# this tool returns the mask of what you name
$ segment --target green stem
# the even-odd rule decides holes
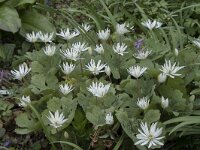
[[[34,107],[30,104],[28,104],[28,105],[37,117],[39,121],[42,126],[43,130],[45,134],[45,135],[52,145],[53,149],[56,150],[56,148],[54,144],[53,145],[53,141],[50,136],[48,131],[41,118],[40,115]]]
[[[113,149],[114,150],[119,150],[122,143],[124,139],[125,134],[123,133],[125,132],[123,132],[119,140]]]
[[[66,144],[78,150],[84,150],[82,148],[75,144],[70,142],[64,141],[54,141],[56,142],[52,142],[51,144],[56,143]]]

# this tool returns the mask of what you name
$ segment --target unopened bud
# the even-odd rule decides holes
[[[177,48],[175,48],[174,52],[175,56],[178,56],[179,52]]]
[[[109,66],[105,66],[105,72],[109,77],[111,74],[111,70]]]
[[[88,47],[88,52],[91,56],[92,54],[92,48],[90,47]]]
[[[161,101],[161,105],[163,109],[167,108],[169,106],[169,102],[168,98],[165,99],[162,95]]]
[[[164,73],[162,73],[158,75],[158,79],[157,77],[159,83],[164,83],[166,81],[167,77]]]

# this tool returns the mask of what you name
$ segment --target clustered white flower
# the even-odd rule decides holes
[[[87,43],[82,42],[84,43],[78,42],[72,44],[72,49],[78,52],[81,52],[89,50],[88,49],[87,45],[85,44]]]
[[[75,69],[75,65],[71,63],[65,62],[67,63],[63,63],[62,66],[60,66],[61,69],[64,74],[68,75]]]
[[[165,60],[165,64],[162,66],[161,67],[163,68],[159,70],[162,71],[163,75],[164,73],[165,75],[170,77],[173,78],[176,76],[181,76],[181,74],[176,73],[183,68],[186,66],[180,66],[182,67],[176,66],[176,62],[172,65],[170,60],[166,61],[168,60]]]
[[[60,92],[64,95],[66,95],[70,93],[73,89],[72,85],[66,84],[62,84],[64,85],[60,84],[59,86],[60,88]]]
[[[100,72],[104,72],[103,68],[107,65],[105,64],[101,64],[101,60],[99,60],[97,64],[95,62],[92,58],[89,64],[88,62],[88,65],[86,65],[87,69],[85,69],[91,71],[94,75],[98,75]]]
[[[113,45],[113,48],[114,52],[118,54],[123,56],[125,53],[129,53],[124,51],[127,49],[127,45],[123,43],[118,43],[115,45]]]
[[[51,45],[46,45],[43,49],[44,53],[48,56],[53,56],[55,54],[56,48],[55,46]]]
[[[56,33],[57,35],[61,37],[61,38],[65,40],[69,40],[79,35],[79,33],[75,31],[71,31],[71,33],[69,28],[65,28],[67,29],[61,29],[60,33]]]
[[[110,29],[106,28],[108,29],[103,30],[99,30],[97,34],[99,38],[99,39],[104,40],[108,40],[108,39],[110,35]]]
[[[125,33],[131,32],[126,28],[130,26],[129,25],[125,23],[122,24],[117,24],[116,27],[116,33],[120,35],[127,34]]]
[[[151,53],[151,51],[145,50],[147,51],[141,50],[140,50],[132,56],[136,57],[137,59],[141,59],[142,60],[147,58]]]
[[[98,97],[102,97],[106,94],[107,94],[111,84],[104,85],[102,82],[97,83],[99,82],[93,82],[91,83],[93,84],[88,87],[88,91],[92,93],[94,96]]]
[[[149,19],[145,21],[141,23],[141,24],[151,30],[154,28],[160,28],[162,25],[162,23],[158,21],[154,20],[153,21]]]
[[[65,119],[65,117],[63,113],[60,113],[60,115],[58,109],[53,116],[52,112],[49,111],[49,116],[47,116],[48,120],[50,121],[50,125],[55,128],[61,127],[68,119]]]
[[[28,67],[26,63],[22,63],[24,64],[19,65],[19,70],[11,70],[11,74],[14,79],[21,80],[31,71],[31,68]]]
[[[81,29],[81,27],[86,31],[82,31],[84,32],[88,32],[91,28],[91,25],[90,25],[86,23],[84,24],[80,25],[82,26],[78,28]]]
[[[38,42],[37,41],[39,37],[38,32],[36,32],[32,31],[31,33],[27,33],[26,36],[26,40],[32,43]]]
[[[100,45],[96,45],[96,48],[93,50],[100,54],[103,54],[104,53],[104,49],[101,43]]]
[[[147,69],[147,67],[141,67],[137,65],[135,66],[133,66],[128,69],[127,70],[130,75],[138,79],[141,75],[142,76]]]
[[[114,121],[112,113],[110,112],[111,113],[107,113],[105,118],[106,124],[111,125],[115,122]]]
[[[22,107],[27,107],[27,104],[31,103],[30,96],[24,96],[24,94],[20,100],[20,103],[18,105]]]
[[[60,51],[63,56],[64,57],[71,60],[76,61],[80,59],[80,52],[75,50],[72,48],[71,49],[61,50]]]
[[[146,97],[142,97],[144,98],[138,98],[137,104],[138,106],[139,107],[144,110],[148,108],[149,106],[150,100]]]
[[[46,33],[39,31],[40,32],[36,32],[28,33],[26,35],[26,39],[30,42],[34,43],[38,41],[39,40],[46,43],[48,42],[52,42],[52,40],[54,35],[53,31],[52,33]]]
[[[138,129],[139,134],[136,135],[136,136],[139,141],[138,141],[134,144],[137,145],[139,144],[143,146],[146,145],[148,145],[148,148],[150,148],[154,146],[161,146],[165,144],[160,141],[160,140],[164,138],[164,136],[160,136],[162,133],[162,128],[157,128],[157,121],[156,123],[152,123],[149,130],[147,123],[143,123],[143,121],[140,125],[141,129]]]

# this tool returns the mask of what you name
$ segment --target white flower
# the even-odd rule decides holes
[[[26,63],[22,63],[24,64],[19,65],[19,71],[17,70],[11,70],[11,74],[14,79],[22,80],[22,78],[26,76],[31,70],[31,68],[28,68],[27,64]]]
[[[124,24],[117,24],[116,27],[116,33],[120,35],[122,35],[126,33],[131,32],[126,28],[130,25],[126,25],[126,23],[122,23]]]
[[[18,105],[22,107],[27,107],[27,104],[30,103],[31,103],[30,96],[24,96],[24,94],[20,100],[20,103]]]
[[[53,56],[55,54],[56,48],[55,46],[48,45],[44,48],[43,49],[44,53],[48,56]]]
[[[72,85],[66,84],[62,85],[62,84],[59,85],[60,88],[60,92],[64,95],[66,95],[70,93],[73,89]]]
[[[147,67],[141,67],[137,65],[135,66],[133,66],[128,69],[127,70],[131,76],[136,77],[134,78],[138,78],[144,74],[144,73],[147,69]]]
[[[163,107],[164,109],[168,107],[169,106],[169,102],[168,98],[165,99],[162,95],[161,102],[162,109]]]
[[[165,60],[165,63],[162,67],[162,69],[160,69],[164,74],[172,78],[174,78],[176,76],[181,76],[181,74],[177,74],[176,72],[177,72],[181,69],[185,67],[186,66],[180,66],[182,67],[176,66],[176,64],[175,62],[172,66],[170,59],[169,61]]]
[[[116,47],[114,44],[113,47],[114,52],[118,54],[123,56],[124,54],[125,53],[129,53],[124,51],[127,49],[127,45],[126,45],[123,43],[119,44],[121,43],[117,43]]]
[[[164,83],[166,81],[167,77],[164,73],[162,73],[158,75],[158,82],[160,83]]]
[[[178,56],[179,52],[179,51],[176,47],[174,51],[175,56]]]
[[[148,148],[151,148],[153,146],[162,145],[160,146],[164,145],[163,143],[158,140],[160,140],[164,138],[164,136],[160,137],[159,137],[162,133],[162,128],[158,128],[156,127],[157,125],[157,121],[156,123],[152,123],[152,125],[151,125],[149,130],[147,124],[148,123],[141,123],[140,126],[142,130],[138,129],[139,133],[139,134],[136,135],[136,136],[139,141],[138,141],[134,144],[137,145],[139,144],[143,146],[148,144]]]
[[[76,51],[80,52],[87,51],[89,47],[87,47],[86,43],[77,42],[72,44],[72,49],[74,49]]]
[[[109,38],[110,34],[110,29],[106,28],[108,29],[103,30],[99,30],[99,32],[97,34],[99,38],[99,39],[103,40],[107,40]]]
[[[104,49],[101,43],[100,45],[96,45],[96,48],[93,50],[100,54],[103,54],[104,53]]]
[[[92,85],[91,85],[87,88],[89,92],[91,92],[94,96],[99,97],[103,97],[106,93],[107,95],[107,93],[109,89],[111,84],[104,85],[103,83],[99,82],[100,83],[94,82],[92,82]]]
[[[100,72],[104,72],[104,70],[102,70],[106,65],[105,64],[101,64],[101,60],[98,61],[97,65],[96,65],[94,60],[92,58],[89,64],[88,62],[88,65],[86,65],[87,69],[85,69],[91,71],[94,75],[98,75]]]
[[[199,39],[195,39],[192,41],[194,45],[195,44],[199,49],[200,47],[200,39],[198,38]]]
[[[67,75],[68,75],[75,69],[75,65],[71,64],[69,64],[66,62],[67,63],[63,63],[63,65],[59,67],[61,68],[63,73]]]
[[[38,38],[43,42],[46,43],[48,42],[52,42],[53,37],[54,33],[53,32],[51,33],[42,33],[41,30],[38,34]]]
[[[137,103],[138,107],[139,107],[144,110],[148,108],[150,100],[146,97],[144,97],[140,99],[139,97]]]
[[[63,55],[65,58],[76,61],[80,59],[80,53],[77,51],[73,49],[68,49],[64,51],[62,50],[60,50],[60,51]]]
[[[151,51],[146,50],[148,51],[140,50],[134,55],[132,55],[138,59],[141,59],[142,60],[147,58],[151,53]]]
[[[111,112],[105,115],[107,116],[105,118],[106,124],[111,125],[115,122],[114,121],[112,113]]]
[[[111,75],[111,70],[109,66],[105,66],[105,69],[104,71],[108,77],[109,76]]]
[[[62,112],[60,115],[58,110],[57,110],[54,115],[49,111],[49,114],[51,115],[47,116],[48,120],[52,123],[50,125],[54,127],[55,128],[61,127],[68,119],[64,119],[65,117]]]
[[[70,29],[68,28],[66,29],[61,29],[60,33],[55,33],[60,36],[62,36],[60,37],[66,40],[69,40],[79,35],[80,34],[75,31],[71,32],[70,33]]]
[[[83,29],[87,32],[91,29],[91,25],[90,25],[86,23],[81,25]],[[79,28],[81,29],[80,26]]]
[[[149,18],[148,20],[141,23],[141,24],[151,30],[154,28],[160,28],[162,25],[162,23],[155,20],[151,21]]]
[[[31,33],[27,33],[26,35],[26,39],[30,42],[35,43],[33,42],[37,42],[38,38],[38,33],[37,32],[33,32]]]

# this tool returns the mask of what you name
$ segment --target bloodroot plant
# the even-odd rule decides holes
[[[27,63],[20,64],[18,68],[11,70],[11,74],[14,80],[23,80],[22,85],[18,88],[17,102],[24,111],[15,119],[18,127],[15,131],[19,134],[27,134],[36,131],[44,131],[48,139],[52,142],[66,140],[78,144],[80,139],[86,136],[92,135],[98,131],[96,145],[100,139],[114,140],[118,139],[121,133],[128,135],[132,141],[132,145],[138,147],[155,148],[159,148],[163,146],[167,140],[167,136],[163,122],[178,115],[180,116],[191,111],[193,103],[187,100],[190,96],[187,91],[187,86],[196,77],[187,75],[192,67],[193,60],[187,58],[188,52],[184,49],[175,55],[173,50],[168,47],[161,37],[158,41],[161,49],[158,49],[158,44],[153,42],[149,35],[140,37],[130,28],[128,23],[120,23],[113,27],[107,28],[97,31],[93,25],[86,24],[76,29],[72,28],[60,29],[58,33],[32,32],[26,34],[26,40],[31,43],[40,45],[40,49],[36,48],[31,52],[26,52]],[[141,23],[145,30],[149,30],[155,36],[163,26],[161,22],[148,20]],[[85,34],[93,38],[93,42],[83,38]],[[191,51],[191,55],[195,54],[196,49]],[[195,40],[194,44],[198,46],[198,44]],[[95,143],[91,144],[95,147]]]

